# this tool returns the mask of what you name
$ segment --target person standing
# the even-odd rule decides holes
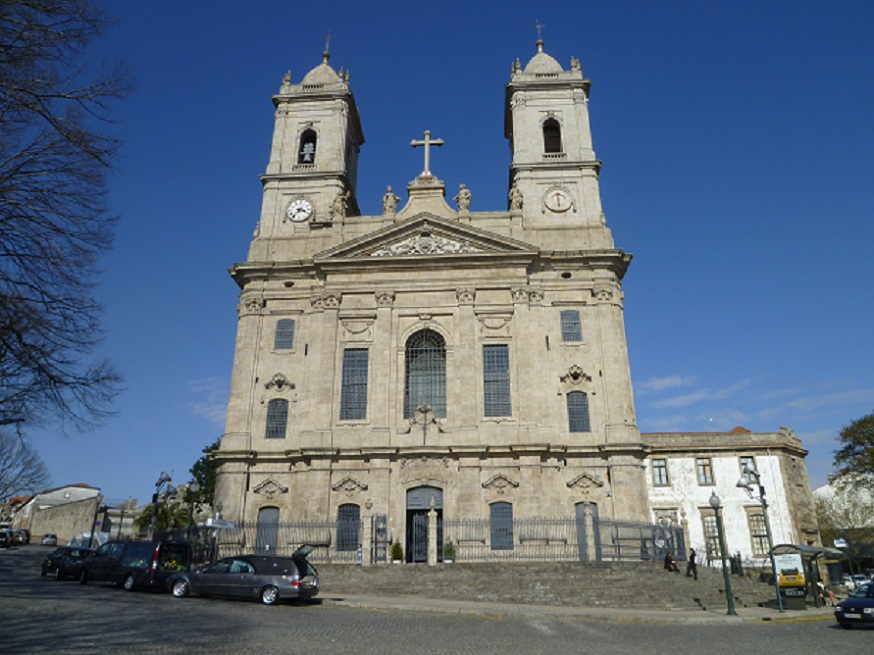
[[[694,576],[694,580],[697,580],[697,573],[696,554],[694,548],[690,548],[690,551],[687,564],[686,571],[686,577],[690,577]]]

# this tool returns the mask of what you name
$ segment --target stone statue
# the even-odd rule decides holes
[[[341,192],[336,195],[331,207],[331,214],[332,218],[345,218],[348,205],[348,201],[350,196],[350,191]]]
[[[383,210],[384,214],[389,215],[395,214],[400,198],[393,192],[391,186],[387,186],[386,192],[383,198]]]
[[[515,182],[514,182],[509,191],[509,207],[510,211],[517,211],[523,209],[523,194],[518,188]]]
[[[465,212],[469,210],[472,196],[470,190],[466,188],[465,184],[460,184],[460,189],[458,193],[454,198],[458,206],[458,210],[461,212]]]

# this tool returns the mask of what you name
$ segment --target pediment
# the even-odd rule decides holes
[[[379,262],[387,259],[468,255],[477,256],[500,255],[517,255],[534,256],[539,250],[530,244],[488,231],[426,213],[421,213],[413,217],[346,242],[315,255],[314,261],[320,264],[354,259],[358,263],[368,260]]]

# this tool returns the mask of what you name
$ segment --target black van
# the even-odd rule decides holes
[[[79,578],[81,584],[92,582],[110,582],[129,590],[139,587],[152,587],[164,590],[167,579],[171,574],[189,570],[191,561],[191,548],[189,543],[184,541],[110,541],[99,547],[96,552],[84,561]]]

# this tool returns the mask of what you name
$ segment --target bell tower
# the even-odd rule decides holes
[[[506,87],[505,122],[505,135],[510,141],[512,159],[510,167],[508,198],[510,211],[520,213],[525,227],[574,231],[574,247],[591,248],[613,248],[613,243],[602,212],[598,180],[601,162],[597,160],[592,145],[588,108],[590,81],[583,77],[579,61],[572,57],[570,70],[564,70],[556,60],[544,51],[544,42],[538,39],[536,53],[523,69],[518,58],[513,66],[511,78]],[[566,244],[569,235],[565,234],[560,239]]]
[[[359,213],[356,193],[358,154],[364,139],[357,107],[349,85],[349,73],[342,70],[338,73],[329,64],[330,53],[326,50],[323,54],[323,62],[305,75],[300,84],[293,84],[290,71],[283,78],[279,93],[273,96],[275,124],[267,172],[260,177],[264,187],[263,205],[256,240],[290,236],[318,228],[325,228]]]

